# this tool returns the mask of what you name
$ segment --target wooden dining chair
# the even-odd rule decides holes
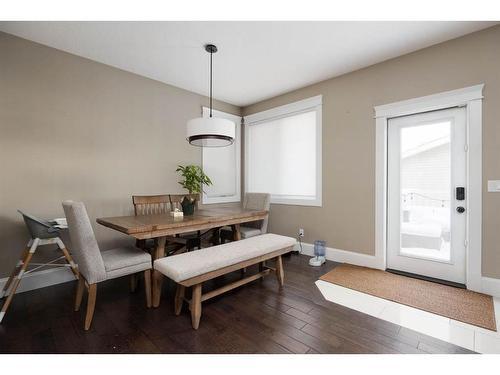
[[[152,214],[167,214],[171,211],[171,207],[169,195],[165,195],[141,196],[132,196],[132,200],[134,208],[134,212],[135,216],[145,215]],[[142,240],[136,239],[136,247],[140,248],[146,251],[151,252],[155,247],[155,239],[146,240]]]
[[[134,208],[134,212],[135,216],[155,214],[169,214],[172,209],[170,202],[170,198],[168,194],[163,194],[165,195],[132,196],[132,200]],[[136,247],[146,251],[151,254],[156,247],[156,240],[152,239],[142,240],[136,239]],[[138,285],[139,279],[136,275],[131,275],[130,280],[130,291],[134,293]]]
[[[85,206],[82,202],[66,201],[62,203],[67,220],[73,252],[79,267],[79,274],[78,285],[75,302],[75,311],[79,311],[85,287],[88,291],[88,298],[84,329],[89,330],[93,318],[96,300],[97,284],[104,281],[116,278],[140,273],[144,273],[146,301],[147,307],[151,307],[151,277],[152,259],[151,255],[137,248],[121,247],[101,252],[95,237]]]
[[[136,216],[140,215],[157,214],[165,214],[169,215],[175,208],[182,209],[180,203],[185,196],[198,200],[198,194],[179,194],[175,195],[165,194],[164,195],[132,196],[132,199],[134,207],[134,212]],[[173,247],[169,250],[165,249],[167,254],[171,254],[179,251],[185,247],[188,252],[196,248],[201,248],[201,243],[198,233],[181,235],[169,237],[166,243],[166,247]],[[150,252],[155,249],[156,245],[155,240],[137,240],[136,246]]]
[[[169,214],[172,209],[169,194],[161,195],[138,196],[136,195],[132,196],[132,199],[134,207],[134,212],[136,216],[140,215],[157,214]]]
[[[173,241],[180,245],[184,245],[180,248],[186,247],[186,251],[191,251],[195,248],[201,249],[201,231],[196,232],[188,233],[180,235],[176,235]],[[173,209],[177,208],[182,210],[181,202],[182,202],[186,196],[188,199],[195,200],[196,203],[195,210],[198,210],[199,194],[169,194],[170,202]]]

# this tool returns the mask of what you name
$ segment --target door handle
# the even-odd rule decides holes
[[[457,212],[460,213],[460,214],[465,212],[465,208],[462,206],[458,206],[456,209]]]

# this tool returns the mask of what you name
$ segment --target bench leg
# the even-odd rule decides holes
[[[191,312],[192,326],[195,330],[198,329],[201,316],[201,307],[202,309],[201,303],[202,285],[201,283],[193,286],[192,292],[191,305]]]
[[[281,255],[276,258],[276,274],[280,289],[283,287],[284,283],[284,273],[282,259]]]
[[[178,284],[176,289],[175,302],[175,306],[174,310],[176,316],[180,315],[182,308],[184,299],[185,291],[185,287],[182,285]]]
[[[266,265],[265,261],[258,263],[258,268],[259,272],[263,272],[265,269]],[[263,278],[259,278],[260,282],[261,282],[265,279]]]

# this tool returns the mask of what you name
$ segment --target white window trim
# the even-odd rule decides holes
[[[245,192],[248,192],[248,179],[249,161],[248,152],[249,148],[248,141],[248,127],[266,121],[274,120],[292,115],[315,110],[317,114],[316,143],[316,193],[314,199],[297,198],[275,195],[271,195],[271,203],[276,204],[311,206],[322,206],[322,95],[313,97],[250,115],[244,117],[245,151]]]
[[[208,197],[203,191],[202,198],[202,204],[211,204],[224,203],[241,202],[241,127],[242,117],[228,113],[216,110],[211,110],[214,117],[224,118],[233,121],[235,124],[235,132],[236,136],[234,144],[235,146],[235,157],[236,169],[235,178],[236,194],[228,196]],[[203,117],[208,117],[210,109],[207,107],[202,107],[202,113]],[[204,148],[202,148],[202,167],[203,165],[203,156]]]
[[[387,199],[387,132],[388,120],[395,117],[460,106],[466,107],[467,117],[467,143],[468,147],[467,160],[467,200],[468,204],[466,237],[468,244],[466,254],[466,284],[468,289],[480,292],[486,289],[486,282],[481,274],[482,254],[481,240],[482,226],[482,105],[484,83],[465,88],[374,107],[376,128],[376,161],[375,224],[376,234],[375,255],[377,266],[382,269],[386,269]]]

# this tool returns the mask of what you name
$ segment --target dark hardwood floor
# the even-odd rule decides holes
[[[134,294],[128,292],[129,278],[111,280],[99,285],[96,310],[91,331],[83,331],[84,302],[80,313],[72,310],[76,282],[62,284],[17,295],[0,328],[0,353],[7,353],[471,353],[465,349],[453,345],[324,300],[314,282],[337,264],[329,262],[317,269],[307,265],[309,257],[296,255],[284,257],[285,277],[285,289],[279,292],[275,278],[271,276],[243,287],[204,303],[199,331],[192,330],[187,307],[178,318],[173,313],[173,282],[165,282],[160,308],[146,309],[142,287]],[[217,285],[239,276],[239,272],[217,281]]]

